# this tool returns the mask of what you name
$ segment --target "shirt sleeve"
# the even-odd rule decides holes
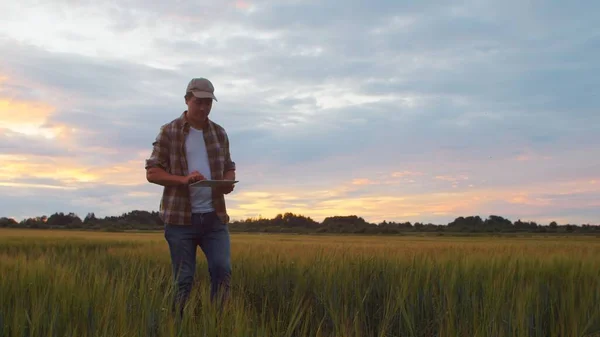
[[[228,136],[225,132],[224,134],[225,144],[225,149],[224,168],[224,172],[230,171],[232,170],[236,170],[236,165],[234,161],[233,162],[231,158],[230,145]]]
[[[150,157],[146,159],[145,166],[145,170],[153,167],[159,167],[167,171],[169,170],[169,139],[166,130],[165,126],[161,126],[160,130],[153,143],[152,142],[153,148]]]

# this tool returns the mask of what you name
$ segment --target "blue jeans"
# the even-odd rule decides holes
[[[192,214],[192,226],[186,226],[165,224],[165,237],[169,247],[174,277],[177,286],[173,303],[173,311],[181,315],[184,307],[189,298],[196,271],[196,254],[198,245],[207,259],[210,278],[210,299],[212,303],[218,299],[221,305],[229,297],[231,273],[230,240],[228,226],[221,221],[215,212],[201,214]]]

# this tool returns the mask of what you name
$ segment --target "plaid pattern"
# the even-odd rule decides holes
[[[146,161],[145,168],[160,167],[170,174],[184,176],[189,175],[185,147],[185,140],[190,128],[184,112],[181,116],[166,124],[162,125],[153,145],[151,156]],[[203,133],[207,151],[212,178],[216,180],[222,179],[226,171],[235,170],[235,163],[231,160],[228,136],[223,128],[209,119]],[[164,186],[159,213],[162,220],[166,223],[174,225],[191,225],[191,202],[188,186]],[[229,218],[226,208],[224,195],[213,190],[212,202],[216,212],[223,223],[229,223]]]

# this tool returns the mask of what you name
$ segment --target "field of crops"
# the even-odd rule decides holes
[[[182,322],[175,321],[170,314],[172,276],[167,246],[161,233],[94,233],[59,231],[0,230],[0,336],[104,336],[108,337],[157,336],[277,336],[334,336],[338,337],[379,336],[520,336],[600,336],[600,237],[467,238],[403,236],[393,237],[261,235],[236,234],[232,236],[233,271],[232,299],[221,314],[208,303],[209,277],[201,251],[194,292]]]

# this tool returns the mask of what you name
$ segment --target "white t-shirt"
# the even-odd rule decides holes
[[[212,179],[209,163],[208,155],[205,144],[203,135],[203,131],[190,127],[190,131],[186,138],[186,151],[188,166],[188,172],[198,171],[207,179]],[[212,189],[209,187],[190,186],[190,192],[192,211],[194,213],[204,213],[214,211],[214,208],[212,204]]]

